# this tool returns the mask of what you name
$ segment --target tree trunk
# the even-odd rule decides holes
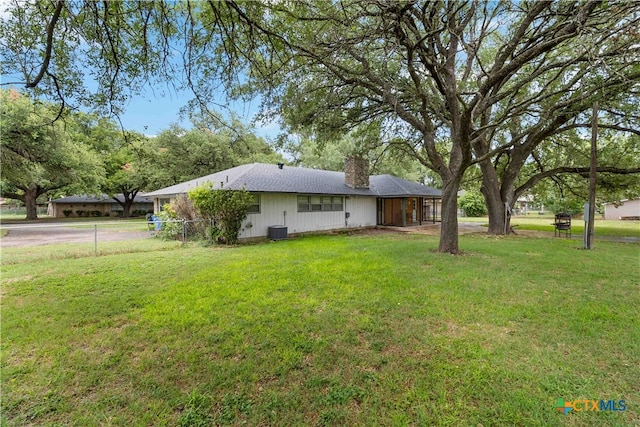
[[[123,201],[120,201],[117,197],[113,196],[113,198],[123,209],[122,218],[128,218],[130,215],[130,211],[133,204],[136,196],[139,190],[128,191],[125,189],[121,189],[123,198]]]
[[[500,235],[505,234],[505,230],[509,230],[510,225],[505,222],[505,205],[501,195],[500,184],[496,171],[489,159],[480,163],[482,174],[482,182],[481,191],[484,197],[487,206],[489,223],[487,234]],[[506,218],[508,223],[510,218]]]
[[[37,187],[33,188],[28,188],[25,192],[24,197],[24,201],[26,208],[26,220],[34,220],[38,219],[37,212],[37,197],[40,195]]]
[[[123,207],[123,212],[122,216],[123,218],[127,218],[130,216],[130,212],[132,204],[133,204],[133,200],[129,200],[125,199],[124,203],[121,203],[122,209]]]
[[[586,234],[586,249],[592,249],[594,229],[596,193],[597,181],[597,150],[598,128],[598,101],[594,101],[593,105],[592,120],[591,156],[589,182],[589,206],[587,227]]]
[[[444,188],[442,192],[442,202],[441,215],[442,219],[440,240],[438,250],[439,252],[455,254],[459,254],[458,223],[457,214],[458,206],[457,197],[460,181],[459,179],[453,179],[444,182]]]

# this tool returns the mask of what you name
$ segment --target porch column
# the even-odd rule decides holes
[[[406,222],[407,202],[407,198],[403,198],[401,202],[401,208],[402,226],[404,227],[406,226]]]

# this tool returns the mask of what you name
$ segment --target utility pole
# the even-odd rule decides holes
[[[597,161],[597,150],[598,128],[598,101],[594,101],[593,105],[592,120],[591,151],[591,156],[589,180],[589,202],[587,223],[585,229],[585,249],[592,249],[594,230],[595,208],[596,195]]]

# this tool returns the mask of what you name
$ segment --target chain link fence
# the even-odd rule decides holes
[[[135,246],[142,250],[146,247],[153,247],[157,241],[172,242],[213,241],[208,235],[212,222],[204,220],[192,220],[188,221],[176,220],[163,221],[157,220],[123,220],[121,221],[72,221],[25,223],[20,222],[10,223],[4,222],[0,224],[1,237],[0,246],[4,249],[41,247],[40,251],[46,251],[48,245],[64,245],[48,249],[52,251],[73,251],[87,255],[91,252],[96,255],[107,248],[112,251],[118,248],[125,250],[129,247]]]
[[[213,221],[209,220],[162,220],[153,218],[149,220],[149,228],[157,232],[159,237],[169,240],[179,240],[185,243],[189,241],[205,241],[212,242],[213,238],[210,233],[213,227]]]

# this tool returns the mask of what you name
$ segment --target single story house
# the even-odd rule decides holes
[[[605,203],[605,209],[604,216],[606,220],[633,219],[640,219],[640,199],[634,199],[632,200],[627,199],[614,203]]]
[[[240,238],[269,236],[270,227],[286,227],[287,233],[295,233],[386,225],[405,226],[437,221],[440,217],[441,191],[390,175],[369,176],[367,160],[356,158],[345,161],[345,172],[339,172],[271,164],[256,163],[246,164],[145,194],[154,199],[154,212],[159,212],[163,206],[178,196],[206,183],[210,183],[214,189],[245,189],[254,195],[254,204],[241,230]]]
[[[114,198],[106,194],[100,195],[75,195],[56,199],[49,201],[48,208],[48,215],[56,218],[90,216],[121,216],[123,209],[121,205],[114,200]],[[134,202],[130,209],[130,215],[138,214],[143,215],[147,213],[153,212],[153,199],[149,198],[142,194],[138,193],[134,199]],[[115,196],[119,201],[124,201],[123,195],[119,194]]]

